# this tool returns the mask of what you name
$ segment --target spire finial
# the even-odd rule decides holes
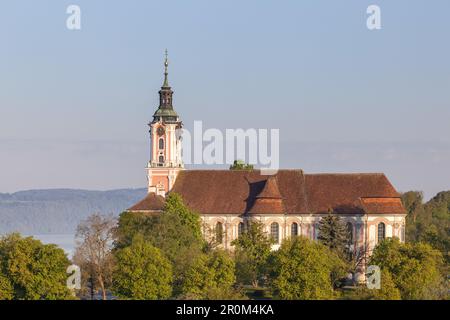
[[[165,76],[164,80],[163,87],[169,87],[168,80],[168,63],[169,65],[168,58],[168,51],[166,48],[165,53],[165,59],[164,63],[165,69],[164,76]]]

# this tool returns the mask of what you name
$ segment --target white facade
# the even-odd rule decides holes
[[[271,225],[274,223],[278,224],[278,242],[273,247],[273,249],[278,249],[283,240],[291,237],[292,233],[293,224],[297,223],[297,235],[301,235],[313,240],[317,240],[318,232],[318,225],[321,219],[324,215],[315,214],[285,215],[253,215],[244,217],[235,215],[215,215],[202,214],[203,230],[206,238],[211,238],[218,223],[222,223],[223,233],[223,240],[221,245],[224,249],[233,250],[232,241],[238,238],[239,223],[245,223],[251,219],[259,221],[263,224],[268,235],[271,235]],[[342,220],[345,224],[351,223],[353,244],[353,249],[358,250],[366,250],[368,257],[376,245],[381,239],[383,226],[379,224],[384,224],[384,238],[397,237],[403,242],[405,241],[405,214],[385,214],[381,215],[363,214],[352,215],[346,214],[341,216]]]

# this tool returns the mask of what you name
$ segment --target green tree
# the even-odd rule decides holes
[[[174,278],[174,295],[176,296],[182,293],[181,288],[184,281],[186,271],[190,268],[191,264],[195,261],[196,257],[203,253],[206,244],[201,235],[201,227],[199,215],[186,207],[179,196],[171,195],[168,200],[171,200],[157,220],[151,232],[148,236],[152,244],[162,250],[162,251],[171,262],[173,266]]]
[[[426,224],[422,233],[418,235],[418,240],[426,242],[440,251],[443,255],[446,261],[448,273],[450,262],[450,191],[439,193],[425,204],[425,209],[431,217],[431,223]]]
[[[424,243],[402,243],[396,238],[388,238],[376,246],[370,260],[370,265],[377,265],[384,271],[389,272],[395,285],[395,287],[399,289],[402,299],[439,299],[445,296],[443,269],[443,260],[442,255],[439,251]]]
[[[144,240],[141,235],[136,235],[130,246],[120,249],[116,253],[117,264],[113,274],[113,291],[118,297],[128,299],[144,300],[165,299],[171,296],[172,288],[172,267],[168,259],[162,254],[160,250]]]
[[[125,246],[130,242],[131,236],[141,235],[147,241],[160,250],[168,258],[172,265],[173,277],[173,295],[177,296],[181,294],[181,288],[187,271],[198,255],[202,254],[206,244],[202,236],[200,216],[185,205],[180,195],[173,193],[166,198],[166,204],[161,214],[155,215],[144,215],[140,213],[122,213],[120,218],[118,227],[116,231],[118,240],[116,244],[116,251]]]
[[[130,245],[134,237],[139,234],[145,237],[151,234],[153,228],[158,219],[156,215],[141,213],[137,213],[125,211],[119,215],[118,224],[115,230],[115,238],[114,247],[117,249],[125,247]]]
[[[66,285],[67,277],[66,270],[70,263],[63,250],[54,245],[45,245],[31,237],[22,238],[19,234],[16,233],[0,238],[0,285],[1,289],[7,297],[11,294],[10,287],[14,288],[13,299],[37,300],[48,299],[48,300],[65,299],[71,298],[71,294]]]
[[[323,299],[330,299],[335,298],[337,294],[334,290],[333,285],[335,279],[345,276],[346,270],[346,264],[333,252],[321,243],[312,241],[303,237],[294,237],[283,242],[280,249],[274,255],[272,276],[272,285],[275,292],[281,299],[296,300]]]
[[[266,276],[268,271],[268,259],[270,255],[272,246],[274,242],[264,231],[264,225],[257,221],[252,221],[248,223],[247,227],[241,235],[230,244],[235,245],[236,273],[238,282],[245,284],[250,284],[257,288],[259,284]]]
[[[402,197],[403,204],[407,212],[406,223],[406,240],[410,242],[424,242],[428,243],[434,248],[439,250],[443,255],[447,265],[447,269],[449,269],[450,261],[450,191],[441,192],[424,204],[422,193],[417,191],[411,191],[403,194]]]
[[[381,275],[380,282],[381,280],[381,285],[380,289],[369,289],[364,285],[359,286],[356,290],[352,291],[347,298],[354,300],[401,300],[401,295],[399,289],[396,287],[391,275],[387,270],[381,270]]]
[[[345,257],[347,252],[347,248],[349,244],[350,236],[345,224],[338,215],[334,214],[330,211],[328,215],[322,218],[319,223],[319,230],[318,239],[320,242],[331,250],[336,252],[340,257]]]
[[[182,292],[185,297],[200,299],[208,299],[212,294],[216,299],[218,295],[229,295],[233,290],[232,286],[235,282],[235,264],[227,252],[218,249],[212,251],[207,254],[202,254],[197,257],[186,273],[182,288]]]
[[[418,241],[420,233],[423,233],[425,227],[431,223],[431,215],[426,212],[423,202],[423,193],[418,191],[410,191],[402,194],[401,198],[407,214],[406,219],[406,241]]]
[[[233,163],[233,165],[230,165],[230,170],[243,170],[252,171],[254,168],[254,166],[250,164],[246,164],[244,161],[240,160],[235,160]]]
[[[181,224],[185,225],[189,228],[191,232],[198,240],[202,240],[201,225],[201,220],[199,214],[191,210],[185,205],[181,196],[175,193],[171,193],[167,198],[165,203],[164,210],[164,214],[175,214],[179,217]]]
[[[423,193],[419,191],[409,191],[404,193],[403,193],[401,197],[405,208],[406,209],[408,218],[412,220],[412,222],[416,222],[417,218],[423,215],[424,214],[423,197]]]
[[[0,273],[0,300],[12,300],[14,297],[14,289],[12,285],[10,280],[4,275]]]

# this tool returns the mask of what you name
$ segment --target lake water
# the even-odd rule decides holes
[[[69,258],[71,258],[74,252],[75,246],[75,235],[73,234],[45,234],[41,235],[37,234],[39,235],[30,235],[33,237],[41,241],[45,244],[55,244],[61,248],[67,253]]]

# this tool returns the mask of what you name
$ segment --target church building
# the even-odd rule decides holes
[[[283,240],[292,236],[302,235],[317,240],[319,220],[331,211],[341,216],[351,234],[352,246],[356,251],[363,250],[369,254],[378,242],[387,237],[398,237],[401,241],[405,241],[405,212],[399,194],[383,173],[319,174],[309,174],[300,169],[279,169],[275,175],[264,175],[258,170],[185,170],[181,156],[181,137],[177,136],[176,130],[183,126],[180,118],[173,106],[173,92],[168,81],[168,62],[166,53],[164,81],[159,93],[160,101],[150,124],[151,156],[147,166],[148,188],[148,195],[128,210],[135,213],[158,214],[162,212],[166,195],[171,192],[180,194],[186,205],[200,214],[203,222],[205,238],[218,233],[218,240],[223,248],[233,250],[231,242],[243,232],[247,221],[257,220],[263,223],[266,231],[275,241],[274,249],[277,249]]]

